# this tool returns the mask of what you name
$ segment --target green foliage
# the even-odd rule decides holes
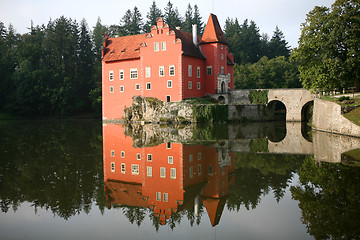
[[[263,57],[257,62],[253,64],[243,64],[241,65],[235,64],[234,69],[234,73],[235,89],[246,89],[269,88],[294,88],[301,87],[299,80],[299,74],[298,69],[296,64],[291,62],[283,56],[270,59],[266,58],[268,57]]]
[[[144,31],[146,32],[150,32],[152,26],[156,25],[157,20],[159,17],[163,17],[163,15],[161,9],[158,8],[155,1],[153,1],[153,2],[149,10],[149,11],[146,16],[147,18],[146,22],[144,26]]]
[[[249,95],[249,99],[252,104],[267,104],[268,100],[268,90],[250,90]]]
[[[350,100],[350,97],[348,96],[342,96],[338,98],[338,102],[339,100],[340,102],[346,100]]]
[[[198,105],[200,104],[194,104],[192,107],[193,113],[193,117],[195,122],[220,122],[227,121],[228,119],[228,106],[226,105],[212,104],[204,104]]]
[[[264,138],[258,138],[256,139],[251,139],[250,144],[250,151],[253,152],[260,152],[265,153],[269,151],[268,148],[268,139]]]
[[[337,0],[330,9],[326,7],[316,7],[307,14],[306,22],[302,24],[302,30],[298,47],[294,49],[292,56],[292,60],[299,62],[300,79],[304,87],[308,89],[340,89],[350,87],[356,85],[359,89],[360,83],[360,23],[360,3],[356,0]]]

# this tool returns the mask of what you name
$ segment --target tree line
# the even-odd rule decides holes
[[[179,26],[183,31],[192,32],[192,24],[198,24],[198,35],[202,35],[205,25],[200,15],[198,6],[189,4],[183,17],[170,0],[162,11],[154,0],[144,19],[137,7],[127,10],[118,23],[108,26],[102,24],[99,17],[94,27],[90,29],[85,19],[79,23],[63,16],[55,20],[51,20],[45,25],[31,26],[28,33],[18,34],[11,24],[7,29],[0,20],[0,112],[24,115],[54,115],[59,116],[95,112],[100,116],[101,110],[101,48],[106,33],[113,37],[149,32],[152,25],[156,25],[156,20],[160,17],[173,28]],[[237,19],[227,18],[223,29],[229,45],[229,51],[234,54],[235,62],[234,70],[235,88],[288,88],[304,86],[309,89],[325,89],[329,87],[348,87],[355,84],[359,85],[359,38],[359,4],[354,0],[337,0],[332,9],[316,7],[307,17],[306,21],[303,25],[298,47],[292,53],[282,31],[276,27],[271,38],[266,34],[260,34],[260,30],[254,21],[245,20],[241,25]],[[334,33],[329,35],[328,31]]]

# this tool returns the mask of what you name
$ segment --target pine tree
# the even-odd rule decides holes
[[[177,8],[174,8],[172,3],[169,1],[166,6],[164,12],[164,19],[167,24],[171,27],[175,27],[182,26],[182,19],[179,13]]]
[[[193,11],[191,6],[189,2],[187,9],[185,13],[185,20],[183,24],[182,29],[183,30],[190,33],[192,32],[192,24],[194,24],[193,17]]]
[[[204,21],[203,23],[202,18],[199,12],[198,6],[195,3],[194,8],[193,21],[194,22],[192,23],[197,25],[197,32],[198,36],[201,36],[203,34],[204,28]]]
[[[155,1],[153,1],[153,2],[148,13],[147,14],[147,20],[144,26],[144,31],[146,32],[150,32],[152,26],[155,25],[156,25],[157,20],[159,17],[163,17],[163,15],[161,9],[158,8]]]
[[[130,29],[130,35],[140,34],[142,32],[143,26],[143,22],[141,13],[137,7],[135,6],[132,13]]]
[[[286,45],[288,44],[285,40],[284,36],[281,30],[280,30],[277,25],[276,28],[272,37],[269,43],[270,58],[274,58],[280,56],[282,56],[289,57],[290,53],[289,47]]]
[[[101,20],[99,16],[98,18],[95,26],[93,29],[92,39],[94,46],[94,50],[96,59],[99,61],[101,61],[101,51],[106,32],[107,31],[106,27],[101,24]]]

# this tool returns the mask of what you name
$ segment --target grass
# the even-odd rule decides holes
[[[321,99],[337,103],[341,105],[342,106],[355,106],[360,105],[360,97],[357,96],[353,98],[354,97],[350,97],[350,99],[348,100],[339,101],[339,98],[334,97],[330,96],[321,96]]]
[[[360,126],[360,107],[357,108],[353,110],[348,113],[344,114],[345,117],[356,124]]]

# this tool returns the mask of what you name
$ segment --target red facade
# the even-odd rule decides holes
[[[159,220],[161,224],[165,224],[172,214],[183,209],[193,208],[196,212],[202,203],[206,208],[212,226],[216,225],[220,219],[229,187],[233,180],[234,167],[233,162],[234,157],[232,153],[225,152],[221,149],[207,147],[199,145],[184,145],[180,143],[164,143],[157,146],[140,148],[133,147],[133,140],[124,134],[124,129],[123,125],[107,124],[103,126],[103,159],[105,190],[108,206],[131,206],[149,208]]]
[[[102,66],[102,98],[103,120],[121,119],[124,114],[123,110],[132,104],[132,96],[155,97],[163,101],[180,101],[187,98],[200,97],[205,95],[228,91],[233,88],[234,83],[233,74],[233,56],[228,51],[227,43],[216,16],[211,13],[202,38],[187,32],[171,28],[159,18],[157,22],[157,26],[153,26],[150,33],[114,38],[107,38],[104,43]]]

